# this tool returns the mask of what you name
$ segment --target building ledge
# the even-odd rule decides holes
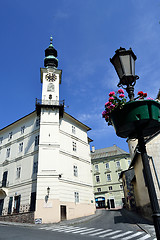
[[[110,173],[112,171],[110,169],[106,169],[104,173]]]

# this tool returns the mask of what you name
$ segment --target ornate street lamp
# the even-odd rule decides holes
[[[145,179],[148,190],[153,215],[152,215],[156,233],[157,239],[160,239],[160,210],[156,192],[150,167],[149,160],[146,149],[144,138],[152,135],[156,133],[160,130],[160,120],[159,122],[160,114],[160,103],[152,100],[134,101],[134,86],[136,81],[139,77],[135,74],[135,63],[136,57],[131,48],[127,51],[124,47],[116,50],[115,55],[110,60],[113,65],[114,66],[120,80],[117,86],[125,88],[131,101],[125,104],[125,106],[121,109],[114,110],[111,114],[112,123],[115,128],[116,132],[118,136],[131,139],[136,138],[138,139],[138,146],[141,156],[143,164]]]
[[[47,189],[47,195],[49,199],[50,188],[49,186]]]
[[[135,74],[135,62],[137,58],[135,54],[133,52],[131,48],[128,50],[125,49],[125,48],[119,47],[121,48],[115,51],[115,55],[110,60],[114,67],[117,73],[120,80],[120,81],[117,86],[119,87],[123,87],[126,90],[131,101],[134,100],[134,86],[136,82],[136,81],[139,77],[136,75]],[[123,86],[126,85],[126,87]]]

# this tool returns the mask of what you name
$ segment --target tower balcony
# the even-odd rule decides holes
[[[53,110],[58,108],[59,110],[60,117],[63,117],[64,109],[64,100],[61,100],[63,101],[48,99],[50,100],[38,99],[36,97],[36,110],[38,115],[40,114],[41,110],[41,108],[45,108],[48,109],[46,108],[50,109],[49,108],[53,109]]]

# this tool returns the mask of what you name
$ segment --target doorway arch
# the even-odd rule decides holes
[[[2,187],[0,190],[0,217],[2,215],[3,207],[4,204],[4,200],[7,195],[4,189]]]

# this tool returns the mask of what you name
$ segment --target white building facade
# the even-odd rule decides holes
[[[70,219],[90,215],[95,213],[95,205],[93,192],[89,140],[87,133],[90,129],[89,127],[80,122],[64,111],[64,103],[59,100],[59,85],[61,82],[61,70],[57,69],[58,64],[57,53],[51,42],[50,46],[45,51],[45,68],[41,68],[42,99],[36,101],[36,110],[23,118],[0,130],[0,175],[1,179],[0,192],[0,219],[9,220],[24,221],[33,222],[33,221],[45,223],[58,222],[65,219]]]

